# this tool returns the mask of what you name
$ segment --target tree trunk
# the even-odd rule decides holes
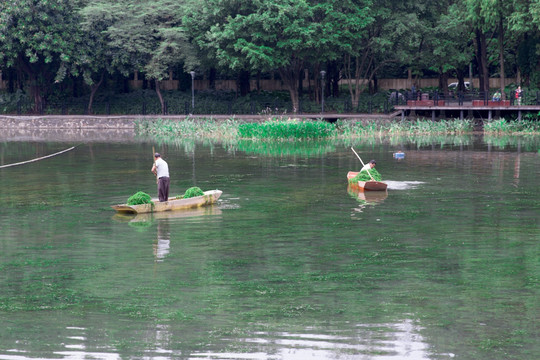
[[[10,93],[14,93],[15,91],[15,75],[13,70],[9,69],[8,72],[8,92]]]
[[[41,89],[38,83],[38,81],[37,76],[33,75],[30,78],[30,93],[34,100],[34,106],[33,111],[36,113],[40,113],[43,109],[43,98],[41,94]]]
[[[369,83],[376,72],[372,67],[373,58],[366,53],[365,53],[363,57],[356,56],[353,64],[352,56],[346,54],[345,61],[344,71],[348,80],[347,81],[353,109],[357,109],[359,104],[360,93]]]
[[[216,82],[216,78],[217,72],[215,68],[210,68],[209,73],[208,81],[210,89],[215,90]]]
[[[501,95],[503,100],[507,99],[506,98],[504,90],[505,86],[505,80],[504,57],[504,33],[503,20],[501,16],[499,23],[499,38],[498,36],[499,44],[500,67],[500,89]]]
[[[250,91],[250,73],[245,70],[241,70],[237,77],[237,87],[240,91],[240,95],[242,96],[246,96]]]
[[[329,96],[330,94],[334,97],[339,97],[339,86],[340,74],[338,64],[336,60],[329,62],[327,66],[328,86],[328,92]],[[326,90],[325,93],[327,93]]]
[[[302,97],[304,91],[303,84],[303,80],[304,72],[302,71],[299,72],[298,85],[298,91],[299,97]]]
[[[155,89],[161,105],[161,111],[162,115],[165,115],[166,113],[166,109],[164,100],[160,90],[159,80],[155,79],[154,78]]]
[[[476,56],[479,69],[479,90],[484,92],[489,91],[489,75],[487,55],[487,43],[485,34],[479,29],[475,29],[475,44]]]
[[[38,113],[43,109],[43,99],[41,93],[41,88],[40,88],[37,75],[38,73],[23,57],[19,55],[18,62],[17,60],[17,65],[22,72],[26,73],[29,79],[29,83],[30,83],[29,87],[30,93],[31,98],[33,98],[34,102],[33,112]]]
[[[458,81],[459,91],[464,91],[465,89],[465,73],[462,71],[458,69],[457,71],[456,69],[456,73]],[[472,88],[472,84],[470,84],[469,87]],[[448,88],[446,85],[446,90],[448,90]]]
[[[297,81],[300,72],[303,67],[303,62],[296,59],[292,59],[289,67],[285,68],[279,68],[279,73],[284,84],[290,95],[293,109],[293,113],[297,113],[299,109],[299,99]]]
[[[100,78],[99,82],[96,84],[91,85],[91,91],[87,109],[87,113],[90,114],[94,113],[93,112],[92,107],[95,94],[102,83],[104,79],[104,72],[102,72]]]
[[[448,85],[447,87],[449,76],[448,72],[442,72],[442,70],[439,74],[439,89],[442,89],[445,96],[448,95]],[[413,94],[413,96],[416,96],[416,94]]]
[[[321,89],[320,74],[320,63],[316,62],[318,63],[313,64],[313,77],[314,85],[312,89],[312,92],[313,96],[311,96],[311,100],[313,100],[318,104],[320,104]]]

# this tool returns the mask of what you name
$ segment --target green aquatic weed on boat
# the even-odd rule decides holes
[[[153,204],[152,199],[151,201],[151,196],[144,192],[140,191],[129,197],[127,201],[127,205],[131,205],[150,204],[148,203]]]
[[[192,187],[188,189],[187,189],[185,193],[182,197],[183,198],[190,198],[204,195],[204,192],[198,187]]]
[[[357,175],[353,178],[349,180],[349,182],[368,181],[372,181],[372,179],[366,170],[362,171]],[[382,181],[382,177],[380,173],[374,168],[373,168],[368,171],[372,174],[371,175],[375,181]]]

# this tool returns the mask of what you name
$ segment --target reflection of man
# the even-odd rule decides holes
[[[160,202],[168,201],[169,188],[170,182],[169,174],[169,170],[167,162],[162,159],[160,153],[155,153],[154,158],[155,156],[155,161],[151,170],[158,178],[158,194]]]
[[[154,244],[154,254],[156,258],[156,261],[161,262],[169,252],[170,244],[170,234],[168,222],[165,220],[158,220],[157,229],[158,227],[157,234],[157,243]]]

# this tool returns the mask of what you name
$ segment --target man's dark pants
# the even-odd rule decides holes
[[[161,202],[168,201],[170,178],[168,177],[162,177],[158,179],[158,191],[159,201]]]

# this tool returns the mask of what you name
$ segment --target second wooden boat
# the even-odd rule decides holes
[[[387,184],[383,182],[375,181],[359,181],[354,183],[349,183],[353,186],[356,186],[361,189],[367,191],[386,191],[387,189]],[[348,181],[353,178],[359,174],[359,172],[348,171],[347,178]]]
[[[195,208],[212,204],[216,202],[222,194],[222,190],[211,190],[209,191],[205,191],[203,195],[185,199],[183,198],[171,198],[167,201],[161,202],[157,199],[152,199],[153,204],[128,205],[126,204],[113,205],[112,208],[121,213],[132,213],[136,214],[158,212],[178,210]]]

